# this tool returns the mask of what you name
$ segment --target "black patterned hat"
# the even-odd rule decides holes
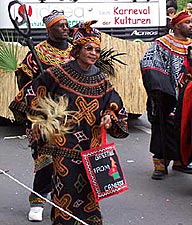
[[[64,12],[63,10],[61,11],[53,10],[50,14],[44,17],[43,18],[43,22],[45,23],[46,27],[47,28],[51,27],[51,26],[61,20],[66,20],[68,19],[64,16]]]
[[[100,45],[101,41],[101,34],[99,30],[95,28],[93,28],[90,26],[98,21],[96,20],[91,20],[93,21],[81,22],[73,27],[73,45],[75,45],[79,44],[83,45],[88,42],[94,42],[99,45]]]

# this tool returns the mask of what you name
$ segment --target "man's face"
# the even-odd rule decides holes
[[[63,40],[67,39],[69,32],[68,24],[67,20],[61,20],[51,26],[48,31],[48,34],[51,40],[58,42]]]
[[[181,35],[185,37],[192,37],[192,19],[188,19],[190,20],[187,20],[184,22],[180,24],[178,24],[178,27]]]

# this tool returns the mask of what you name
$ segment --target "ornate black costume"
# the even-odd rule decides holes
[[[29,113],[35,115],[36,113],[33,106],[37,105],[37,94],[44,96],[50,92],[52,96],[61,95],[67,95],[69,99],[69,105],[67,110],[75,112],[78,123],[73,133],[68,133],[55,139],[54,143],[50,144],[42,142],[37,149],[38,153],[48,154],[52,155],[54,166],[54,179],[53,202],[91,225],[101,225],[102,222],[99,205],[95,201],[93,194],[80,157],[80,152],[100,145],[100,129],[101,115],[108,112],[111,116],[113,124],[109,131],[111,135],[118,138],[122,138],[128,136],[127,123],[127,113],[124,107],[121,99],[117,92],[113,88],[106,75],[99,70],[96,66],[92,65],[89,71],[82,71],[79,67],[75,60],[59,66],[51,67],[44,73],[24,88],[20,92],[10,106],[10,109],[19,113]],[[53,208],[52,213],[52,217],[55,225],[63,224],[68,225],[76,224],[73,218]]]

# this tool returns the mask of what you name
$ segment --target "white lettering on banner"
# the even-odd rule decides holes
[[[124,181],[122,180],[118,181],[114,183],[111,183],[104,186],[104,191],[108,191],[114,188],[118,188],[120,186],[124,185]]]
[[[105,171],[110,169],[110,165],[106,164],[108,165],[97,166],[99,167],[93,168],[94,173],[97,174],[102,172],[106,172]]]
[[[95,160],[97,161],[104,158],[111,156],[115,155],[114,154],[114,152],[112,151],[108,151],[110,152],[105,152],[95,156]]]
[[[142,31],[134,30],[131,34],[131,36],[135,35],[136,36],[151,36],[159,34],[158,33],[158,31]]]

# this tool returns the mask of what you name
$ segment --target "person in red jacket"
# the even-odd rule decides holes
[[[184,61],[181,71],[180,79],[179,83],[180,91],[178,99],[177,109],[175,115],[175,120],[177,135],[177,139],[178,147],[181,158],[182,164],[186,166],[191,165],[192,159],[192,107],[192,103],[191,99],[192,93],[192,46],[189,46],[188,51],[188,56]]]

